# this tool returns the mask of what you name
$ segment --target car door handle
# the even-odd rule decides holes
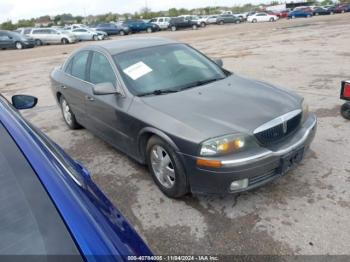
[[[85,96],[85,99],[88,101],[94,101],[95,99],[93,97],[89,96]]]

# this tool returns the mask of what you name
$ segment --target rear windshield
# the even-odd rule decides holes
[[[0,225],[0,255],[79,255],[79,252],[70,234],[50,198],[47,194],[41,183],[31,167],[1,123],[0,124]]]

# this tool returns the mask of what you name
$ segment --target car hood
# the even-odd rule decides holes
[[[180,92],[148,97],[142,97],[142,101],[151,107],[171,117],[201,134],[208,138],[231,133],[239,133],[252,134],[254,130],[261,125],[277,117],[293,110],[301,108],[302,97],[285,90],[280,89],[266,83],[249,79],[235,75],[231,75],[225,79],[202,86],[197,87]]]

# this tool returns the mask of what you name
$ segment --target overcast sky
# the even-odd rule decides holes
[[[272,2],[267,0],[236,0],[232,1],[226,0],[128,0],[124,1],[120,0],[0,0],[0,23],[10,19],[16,22],[19,19],[36,17],[48,14],[51,15],[55,15],[63,13],[71,13],[74,15],[78,15],[101,14],[109,12],[121,13],[138,11],[147,4],[148,7],[155,11],[166,10],[172,7],[181,8],[181,7],[188,8],[222,5],[227,6],[249,3]]]

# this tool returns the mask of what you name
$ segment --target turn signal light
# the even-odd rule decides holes
[[[196,162],[197,166],[209,167],[218,168],[222,167],[222,165],[221,161],[214,160],[202,159],[197,159]]]

